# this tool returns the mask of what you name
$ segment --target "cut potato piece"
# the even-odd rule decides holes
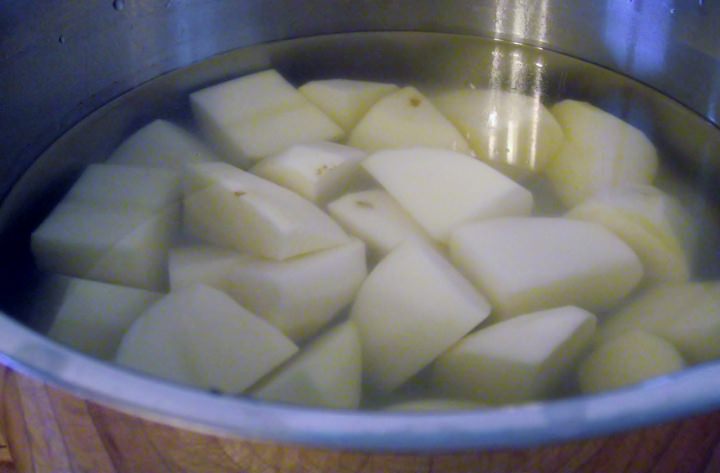
[[[490,307],[484,298],[431,246],[419,240],[412,239],[400,244],[377,265],[360,288],[351,311],[351,318],[358,328],[363,349],[363,360],[365,375],[371,389],[387,392],[397,388],[479,324],[489,315]]]
[[[132,135],[120,144],[108,159],[107,164],[164,168],[181,174],[187,165],[218,160],[216,156],[203,144],[190,133],[175,125],[165,120],[155,120]]]
[[[408,215],[386,191],[379,189],[372,189],[348,194],[328,204],[328,212],[350,233],[364,241],[375,258],[384,256],[399,244],[409,238],[414,237],[429,239],[422,228]]]
[[[90,355],[105,359],[111,359],[114,355],[122,337],[138,316],[151,304],[158,300],[163,294],[129,287],[58,275],[49,275],[34,297],[42,308],[44,317],[53,316],[53,322],[47,335],[54,340]]]
[[[578,370],[578,379],[581,391],[586,394],[612,390],[633,384],[682,369],[685,361],[675,347],[660,337],[641,331],[629,331],[603,344],[594,350],[581,364]]]
[[[519,176],[531,172],[537,172],[543,169],[562,144],[564,138],[562,130],[554,117],[540,101],[540,96],[533,97],[494,89],[464,89],[444,93],[434,98],[433,102],[466,137],[478,158],[511,175]]]
[[[352,131],[348,140],[348,145],[369,151],[375,151],[393,148],[403,148],[411,146],[422,146],[442,148],[469,154],[470,149],[462,134],[438,111],[426,97],[413,87],[406,87],[398,91],[386,96],[373,105]]]
[[[188,178],[184,203],[184,228],[187,233],[210,243],[252,253],[256,255],[277,260],[282,260],[310,252],[334,247],[349,242],[349,237],[329,216],[309,201],[282,187],[225,163],[212,163],[194,166]]]
[[[240,393],[297,352],[297,347],[274,327],[237,304],[230,297],[219,291],[206,286],[198,285],[168,295],[152,306],[137,320],[123,340],[119,349],[117,359],[121,364],[162,377],[192,384],[205,389],[216,389],[230,393]]]
[[[227,276],[225,288],[241,304],[267,320],[296,342],[303,340],[319,331],[344,307],[350,303],[367,274],[364,244],[357,239],[347,244],[278,262],[248,256],[236,262]]]
[[[439,392],[495,404],[505,404],[545,398],[555,393],[561,384],[562,378],[570,372],[578,358],[590,342],[596,326],[596,319],[594,315],[577,307],[568,306],[527,314],[489,326],[466,337],[437,359],[432,371],[433,388]]]
[[[382,97],[398,90],[397,86],[393,84],[358,80],[338,79],[331,79],[327,80],[318,80],[309,82],[300,87],[299,91],[309,100],[317,106],[345,130],[349,132],[373,105]]]
[[[151,211],[163,209],[180,201],[182,194],[178,174],[170,170],[105,164],[93,164],[88,166],[67,194],[66,199],[83,202],[99,206],[110,206],[146,209]]]
[[[533,311],[566,305],[577,305],[593,312],[601,312],[613,307],[631,292],[641,279],[643,272],[641,263],[630,247],[608,230],[597,224],[560,218],[503,218],[465,225],[454,232],[450,240],[450,258],[491,301],[496,315],[505,318]]]
[[[358,407],[361,396],[362,366],[361,349],[357,331],[352,322],[345,322],[323,334],[306,347],[294,358],[276,372],[271,374],[250,391],[250,395],[264,400],[290,403],[308,406],[349,409]]]
[[[467,222],[501,216],[528,216],[532,210],[533,198],[528,191],[488,165],[468,156],[450,151],[431,148],[409,148],[377,152],[367,158],[362,165],[433,238],[445,242],[453,228]]]
[[[545,169],[545,173],[551,180],[560,199],[569,207],[576,205],[602,188],[618,186],[631,183],[648,184],[654,179],[658,165],[658,157],[654,146],[641,131],[620,119],[602,110],[587,103],[571,100],[565,100],[551,107],[551,111],[563,129],[566,139],[562,147]]]
[[[161,291],[167,287],[167,250],[170,241],[179,226],[177,206],[159,212],[135,209],[105,208],[71,202],[61,202],[34,232],[31,237],[31,247],[36,264],[41,270],[111,283]]]
[[[255,160],[275,154],[294,144],[323,140],[336,140],[344,135],[344,131],[300,93],[274,70],[267,70],[215,85],[191,94],[190,101],[195,115],[202,129],[217,146],[223,155],[234,164],[244,166],[251,160]]]
[[[652,281],[680,282],[688,280],[690,276],[689,260],[685,248],[691,232],[691,220],[676,200],[658,189],[646,184],[603,189],[573,209],[565,215],[570,218],[596,222],[603,225],[621,238],[636,252],[643,264],[646,278]]]
[[[486,408],[486,405],[478,402],[458,399],[430,398],[426,399],[417,399],[395,403],[387,406],[382,410],[393,411],[431,412],[434,411],[459,410],[470,410]]]
[[[222,290],[227,288],[227,276],[231,269],[245,256],[233,250],[200,244],[171,248],[169,252],[168,263],[170,286],[172,291],[198,284],[202,284]]]
[[[699,363],[720,358],[720,281],[666,284],[649,288],[629,303],[621,308],[604,322],[598,333],[598,339],[604,341],[615,338],[623,333],[636,329],[645,331],[663,338],[676,346],[688,362]]]
[[[320,142],[292,146],[280,154],[266,158],[251,169],[254,174],[271,181],[295,192],[317,204],[323,204],[346,190],[358,173],[360,161],[366,156],[365,152],[348,146],[327,142]]]

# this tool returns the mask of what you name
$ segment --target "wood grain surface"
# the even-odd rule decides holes
[[[196,433],[140,419],[72,396],[34,379],[22,376],[0,367],[0,473],[153,473],[157,472],[180,473],[477,473],[713,473],[720,472],[720,412],[608,437],[531,449],[437,455],[398,455],[335,451],[251,442]]]

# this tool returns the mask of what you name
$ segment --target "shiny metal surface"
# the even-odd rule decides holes
[[[291,1],[109,0],[100,2],[5,2],[0,7],[0,196],[4,198],[35,158],[66,130],[100,106],[153,77],[239,47],[283,39],[342,32],[400,30],[460,33],[522,42],[564,52],[628,74],[668,94],[717,124],[720,111],[720,36],[716,32],[720,9],[714,2],[621,0],[575,2],[547,1],[427,1]],[[697,367],[638,389],[628,389],[608,395],[470,413],[433,415],[322,412],[226,398],[130,374],[57,345],[0,313],[0,360],[19,371],[41,377],[73,392],[132,412],[202,430],[219,431],[250,437],[317,445],[388,450],[443,450],[490,446],[520,446],[583,437],[655,422],[720,406],[720,364]],[[133,118],[120,116],[115,131],[77,151],[77,163],[94,159],[86,153],[102,154],[115,144]],[[717,160],[717,146],[700,143],[697,155],[698,160]],[[49,166],[37,168],[31,177],[39,183],[56,170]],[[262,54],[248,59],[259,67],[271,60]],[[692,130],[681,130],[674,133],[691,134]]]

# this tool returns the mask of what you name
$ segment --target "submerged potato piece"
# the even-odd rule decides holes
[[[255,160],[275,154],[294,144],[323,140],[335,140],[343,137],[344,131],[307,99],[273,69],[238,78],[203,89],[190,95],[190,102],[195,116],[204,132],[228,160],[237,165],[244,166],[250,160]]]
[[[316,204],[323,204],[347,189],[359,172],[360,161],[366,156],[365,152],[351,147],[329,142],[318,142],[292,146],[281,153],[264,159],[252,168],[251,172],[297,193]]]
[[[564,377],[570,372],[578,358],[590,342],[596,326],[596,319],[594,315],[577,307],[566,306],[522,315],[481,329],[466,337],[437,359],[431,373],[433,389],[438,392],[495,404],[504,404],[545,398],[555,393]]]
[[[373,189],[346,194],[327,205],[328,213],[351,234],[363,240],[375,257],[381,257],[387,254],[395,247],[407,239],[413,237],[429,239],[424,231],[398,204],[387,192],[381,189]]]
[[[365,248],[361,241],[353,239],[349,243],[329,249],[314,252],[282,261],[273,261],[247,256],[235,262],[225,278],[224,288],[241,304],[267,320],[293,340],[298,341],[303,340],[316,333],[336,316],[341,309],[350,303],[367,274]]]
[[[566,305],[576,305],[595,312],[601,312],[613,307],[631,292],[641,279],[643,272],[641,263],[630,247],[608,230],[597,224],[561,218],[532,217],[528,218],[504,218],[469,224],[458,228],[450,239],[450,258],[490,300],[497,316],[505,318],[533,311]]]
[[[58,275],[48,275],[33,299],[37,301],[45,317],[53,315],[53,322],[47,335],[54,340],[90,355],[104,359],[111,359],[114,355],[122,337],[138,316],[150,305],[159,299],[163,294],[135,288]]]
[[[41,270],[110,283],[161,291],[167,287],[167,248],[179,225],[177,207],[173,206],[163,211],[153,211],[116,207],[99,207],[69,201],[60,203],[31,235],[31,246],[35,262]]]
[[[78,180],[74,184],[66,196],[67,200],[86,202],[93,205],[146,209],[152,211],[161,210],[171,205],[176,205],[180,200],[182,194],[178,174],[170,170],[119,165],[105,164],[92,164],[85,169]]]
[[[406,87],[384,97],[374,104],[352,131],[348,139],[348,145],[372,152],[385,149],[415,146],[423,146],[447,149],[463,153],[469,153],[470,149],[465,139],[449,120],[444,117],[426,97],[413,87]]]
[[[298,89],[305,97],[316,105],[345,130],[349,132],[373,105],[382,97],[398,90],[397,86],[393,84],[359,80],[337,79],[311,81],[305,84]]]
[[[691,220],[676,200],[658,189],[647,185],[634,185],[603,189],[565,214],[569,218],[595,222],[603,225],[621,238],[636,252],[643,264],[646,278],[652,281],[680,282],[688,280],[690,276],[690,265],[686,249],[691,231]]]
[[[230,393],[240,393],[294,354],[298,349],[290,340],[269,324],[237,304],[228,296],[218,290],[205,286],[199,285],[171,293],[152,306],[136,321],[123,339],[118,352],[117,361],[122,364],[160,377],[190,384],[207,389],[216,389]]]
[[[473,401],[459,399],[443,398],[422,398],[394,403],[384,407],[383,410],[392,411],[430,412],[435,411],[460,410],[470,410],[486,408],[485,404]]]
[[[397,388],[485,319],[489,315],[490,307],[483,297],[429,244],[413,239],[400,244],[379,263],[366,279],[359,291],[351,310],[351,317],[358,329],[362,345],[365,376],[371,388],[382,393]]]
[[[184,205],[184,228],[187,233],[207,242],[272,259],[282,260],[310,252],[329,248],[349,242],[349,238],[339,225],[315,205],[291,191],[226,163],[211,163],[194,166],[187,178]]]
[[[616,389],[633,384],[682,369],[685,364],[683,358],[674,346],[661,338],[643,331],[633,330],[604,343],[598,347],[583,360],[578,369],[578,379],[581,391],[585,393],[595,393]]]
[[[231,270],[244,256],[236,251],[210,245],[196,244],[171,248],[168,257],[168,266],[170,285],[170,290],[175,291],[185,287],[202,284],[222,290],[226,289],[227,275]]]
[[[455,227],[471,221],[502,216],[528,216],[532,210],[533,197],[527,190],[488,165],[468,156],[446,150],[419,147],[377,152],[365,159],[362,165],[434,239],[444,242]]]
[[[344,322],[315,339],[291,360],[251,389],[250,395],[262,399],[308,406],[351,409],[359,406],[361,396],[362,366],[361,347],[356,328],[351,322]]]
[[[464,134],[478,158],[512,175],[521,175],[525,173],[541,171],[560,147],[564,139],[562,129],[553,116],[541,102],[539,96],[534,97],[493,89],[463,89],[443,93],[433,98],[433,102],[444,115]]]
[[[168,121],[159,119],[154,121],[137,131],[119,145],[107,160],[108,164],[162,168],[177,172],[182,173],[187,165],[213,161],[218,159],[209,149],[190,133]]]
[[[618,186],[631,183],[640,184],[648,184],[653,181],[658,167],[658,157],[654,146],[640,130],[618,118],[588,103],[571,100],[563,100],[551,108],[552,113],[560,124],[566,137],[564,144],[545,169],[545,173],[552,182],[558,195],[565,205],[569,207],[576,205],[602,188]]]
[[[710,282],[699,282],[664,284],[650,287],[627,304],[620,308],[601,325],[597,338],[601,341],[608,341],[632,330],[641,330],[661,337],[674,345],[688,362],[699,363],[720,358],[720,280]]]

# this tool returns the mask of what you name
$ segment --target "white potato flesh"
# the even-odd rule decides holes
[[[522,315],[479,330],[466,337],[437,359],[432,370],[432,387],[438,392],[494,404],[504,404],[545,398],[554,394],[559,388],[564,377],[571,372],[579,357],[590,343],[596,324],[596,316],[578,307],[566,306]]]
[[[687,251],[689,237],[692,233],[691,220],[679,203],[672,197],[649,185],[634,185],[603,189],[565,214],[569,218],[595,222],[603,225],[621,238],[636,252],[643,264],[646,279],[653,281],[680,282],[687,281],[690,276],[690,266]]]
[[[433,102],[444,115],[463,133],[478,158],[512,175],[520,175],[530,172],[537,172],[543,169],[562,144],[564,138],[562,130],[554,117],[542,103],[539,96],[530,96],[493,89],[464,89],[443,93],[433,98]]]
[[[349,238],[342,228],[318,207],[295,193],[264,179],[225,163],[211,163],[194,166],[188,177],[184,202],[184,228],[187,233],[207,242],[272,259],[282,260],[310,252],[334,247],[348,242]]]
[[[415,237],[430,240],[426,233],[388,193],[381,189],[371,189],[347,194],[328,204],[327,208],[330,215],[345,228],[348,232],[364,241],[375,258],[382,257],[388,253],[399,244],[409,238]]]
[[[642,278],[643,270],[639,259],[628,245],[608,230],[597,224],[561,218],[532,217],[496,219],[466,225],[457,229],[450,239],[450,259],[491,301],[497,317],[506,318],[538,310],[567,305],[576,305],[595,312],[601,312],[612,308],[632,291]]]
[[[160,210],[180,201],[182,194],[180,184],[180,179],[177,173],[169,170],[134,166],[103,164],[92,164],[86,168],[67,194],[66,199],[77,201],[84,201],[94,205],[102,205],[153,210]]]
[[[657,336],[638,330],[624,333],[618,337],[604,343],[591,352],[582,362],[578,369],[578,380],[581,391],[587,394],[613,390],[677,371],[683,368],[685,364],[682,356],[672,344]]]
[[[564,100],[551,107],[551,111],[561,126],[566,138],[564,144],[545,169],[545,173],[552,182],[559,197],[567,207],[576,205],[602,188],[618,186],[631,183],[640,184],[650,184],[656,175],[658,164],[658,157],[655,148],[642,131],[614,116],[588,103],[571,100]]]
[[[349,132],[365,114],[379,99],[398,90],[396,85],[387,83],[359,80],[341,79],[314,80],[305,84],[298,89],[305,97],[317,106],[345,130]]]
[[[167,287],[167,249],[179,225],[179,209],[175,205],[160,211],[153,211],[115,207],[98,207],[69,201],[60,203],[34,232],[31,237],[31,247],[35,262],[40,269],[61,274],[151,290],[162,291]]]
[[[211,150],[190,133],[168,121],[159,119],[152,122],[136,132],[120,144],[113,152],[107,160],[108,164],[149,167],[167,169],[181,174],[187,165],[218,160]]]
[[[314,252],[282,261],[275,261],[247,256],[236,262],[227,275],[225,285],[227,292],[241,304],[267,320],[295,341],[301,341],[315,334],[336,316],[340,310],[351,302],[367,274],[365,247],[361,241],[354,239],[348,243],[329,249]]]
[[[419,240],[412,239],[400,244],[377,265],[366,279],[359,291],[351,310],[351,318],[358,328],[363,350],[364,374],[370,388],[379,392],[387,392],[397,388],[483,321],[490,314],[490,306],[482,295],[478,293],[464,277],[431,246]]]
[[[662,284],[649,288],[614,313],[602,324],[598,333],[598,340],[607,341],[633,329],[642,330],[663,338],[677,347],[687,361],[693,363],[699,363],[720,358],[720,281]]]
[[[230,393],[240,393],[292,356],[297,350],[297,346],[268,323],[239,305],[224,293],[206,286],[199,285],[176,292],[170,293],[143,313],[124,338],[118,353],[117,362],[161,377],[182,381],[206,389],[216,389]]]
[[[200,90],[190,95],[190,102],[196,118],[204,132],[230,162],[242,166],[254,161],[277,153],[294,144],[323,140],[338,140],[344,135],[343,130],[307,99],[274,70],[267,70],[235,79]]]
[[[365,159],[362,165],[433,238],[444,243],[454,228],[468,222],[502,216],[526,216],[531,213],[533,204],[532,194],[521,186],[488,165],[468,156],[447,150],[417,147],[377,152]]]
[[[358,408],[361,399],[362,369],[361,347],[357,331],[352,322],[344,322],[321,335],[304,348],[291,360],[251,389],[249,394],[260,399],[308,406],[347,409]]]
[[[245,256],[235,251],[210,245],[196,244],[171,248],[168,257],[168,267],[170,286],[172,291],[198,284],[202,284],[222,290],[226,288],[227,275],[238,261]]]
[[[318,142],[291,146],[281,153],[264,159],[252,168],[251,172],[295,192],[320,206],[345,191],[358,175],[360,162],[366,155],[365,152],[351,147],[329,142]]]
[[[422,146],[442,148],[468,154],[471,150],[466,140],[450,121],[442,115],[428,99],[413,87],[406,87],[384,97],[374,104],[353,129],[348,139],[348,145],[372,152],[385,149],[413,146]]]
[[[48,275],[33,299],[38,301],[37,311],[42,310],[44,318],[52,315],[53,322],[48,332],[50,338],[92,356],[104,359],[111,359],[114,355],[122,337],[139,315],[151,304],[158,300],[163,294],[140,289],[59,275]]]

